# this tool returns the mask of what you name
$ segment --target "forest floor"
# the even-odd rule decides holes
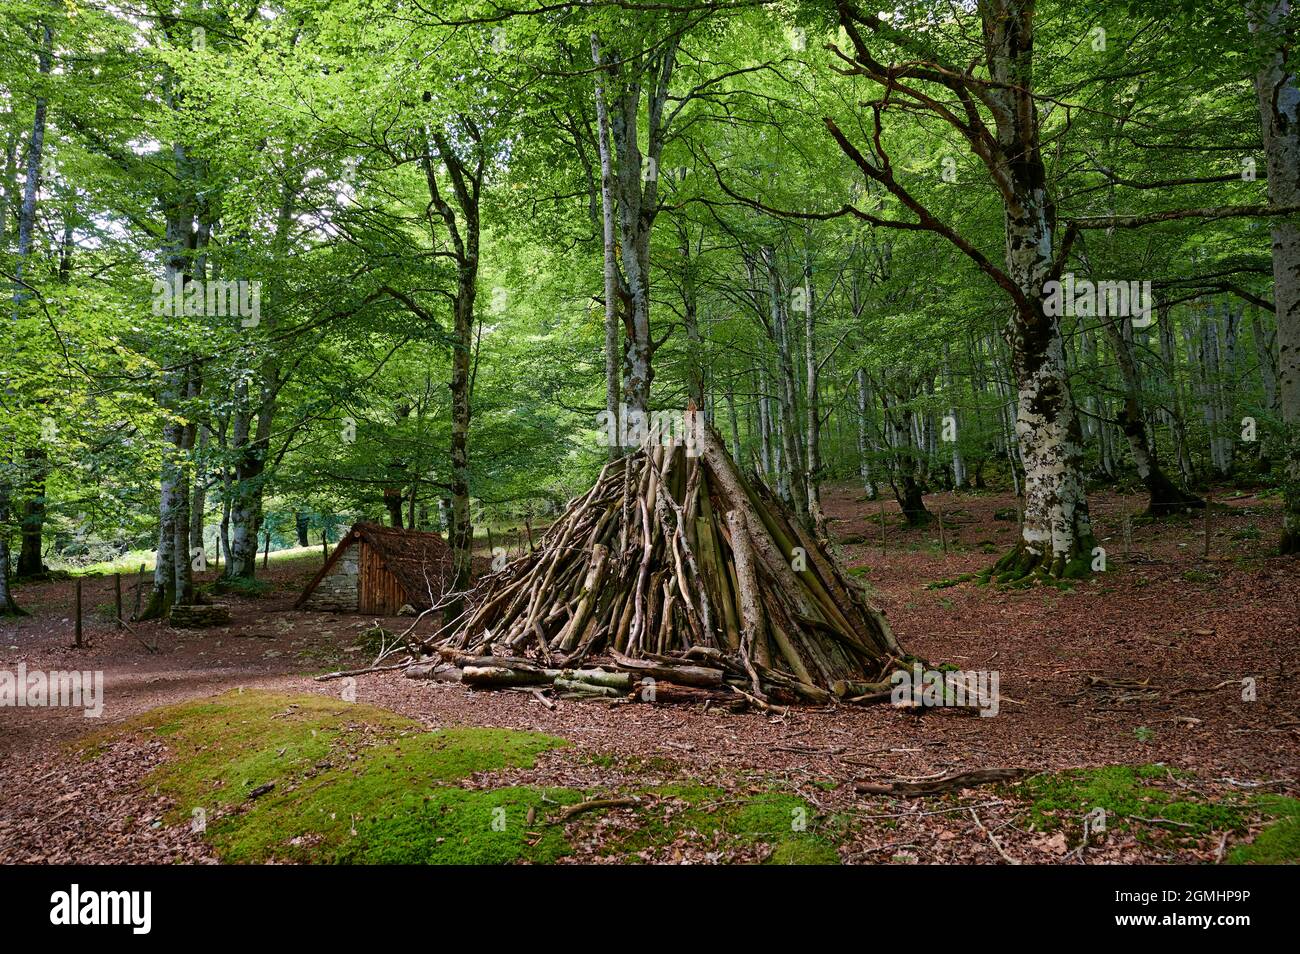
[[[885,706],[736,714],[716,708],[558,701],[552,710],[527,694],[478,692],[389,673],[358,677],[355,703],[339,703],[341,684],[310,677],[370,661],[360,635],[375,619],[292,611],[292,602],[319,565],[320,555],[271,564],[272,591],[258,599],[222,596],[235,613],[231,626],[203,632],[174,631],[158,623],[112,628],[113,579],[88,577],[83,584],[88,648],[72,649],[72,582],[21,585],[16,594],[31,616],[0,622],[0,670],[103,670],[105,682],[102,718],[65,708],[0,708],[0,861],[141,862],[240,860],[713,861],[839,861],[861,863],[1135,863],[1297,860],[1300,849],[1300,705],[1300,566],[1268,553],[1279,532],[1278,501],[1228,489],[1216,494],[1207,559],[1201,517],[1135,524],[1126,544],[1123,515],[1140,513],[1141,499],[1097,492],[1090,499],[1108,570],[1064,587],[998,588],[968,583],[928,588],[987,566],[1015,540],[1014,499],[998,493],[935,494],[925,502],[944,513],[946,555],[936,526],[907,531],[889,500],[883,553],[878,508],[850,487],[828,492],[825,505],[846,564],[864,581],[905,648],[937,664],[999,672],[1002,699],[994,718],[937,708],[920,717]],[[1020,782],[916,800],[858,793],[854,784],[989,767],[1021,767],[1034,774]],[[1085,837],[1085,815],[1104,808],[1106,830]],[[564,807],[586,797],[617,802],[570,815]],[[378,620],[392,630],[410,621]]]

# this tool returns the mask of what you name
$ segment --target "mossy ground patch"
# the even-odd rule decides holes
[[[685,836],[694,844],[706,844],[722,850],[729,846],[752,849],[760,845],[768,846],[767,862],[775,864],[838,864],[840,860],[834,845],[837,827],[818,816],[806,801],[788,793],[768,791],[740,795],[719,787],[692,783],[675,783],[655,787],[644,792],[652,804],[639,814],[635,825],[613,837],[608,852],[630,861],[655,857],[658,852]]]
[[[559,737],[506,729],[467,727],[428,731],[415,722],[385,710],[318,695],[246,691],[155,710],[121,727],[82,742],[87,759],[124,734],[154,738],[167,746],[167,760],[144,780],[174,801],[167,824],[190,824],[197,808],[206,820],[204,836],[224,862],[487,864],[554,861],[572,852],[569,836],[596,825],[603,811],[584,812],[567,825],[558,822],[559,809],[588,797],[607,797],[611,792],[503,783],[493,788],[490,772],[532,768],[541,754],[568,744]],[[644,805],[596,854],[632,861],[679,841],[708,841],[725,859],[736,848],[776,863],[803,864],[838,863],[838,854],[811,805],[793,795],[765,790],[741,795],[713,786],[679,783],[649,789],[629,787]],[[622,766],[623,758],[596,755],[584,760],[601,767]],[[657,760],[657,768],[672,769],[670,760]]]
[[[1220,797],[1205,796],[1193,784],[1177,784],[1191,776],[1163,764],[1136,765],[1114,765],[1033,776],[1013,787],[1013,792],[1027,801],[1028,824],[1040,830],[1064,830],[1075,844],[1082,838],[1084,815],[1098,808],[1104,810],[1106,829],[1131,831],[1138,840],[1151,843],[1200,841],[1216,834],[1229,833],[1242,840],[1227,856],[1229,863],[1283,863],[1300,861],[1300,800],[1272,794],[1229,793]]]
[[[555,859],[568,848],[559,830],[536,837],[526,834],[529,807],[535,822],[557,807],[580,797],[578,792],[511,787],[486,790],[465,788],[456,784],[478,773],[533,765],[539,753],[567,744],[557,737],[503,729],[457,728],[428,732],[415,722],[382,709],[316,695],[234,691],[211,699],[155,710],[118,731],[156,736],[168,745],[169,759],[145,780],[176,802],[168,823],[189,823],[198,808],[207,819],[205,834],[222,860],[237,862],[280,860],[308,862],[484,863]],[[89,757],[112,736],[103,736],[91,741]]]

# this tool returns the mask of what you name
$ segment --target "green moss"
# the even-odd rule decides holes
[[[230,578],[223,577],[198,587],[199,592],[213,594],[232,594],[249,598],[259,598],[269,595],[277,588],[272,581],[248,577]]]
[[[541,792],[524,788],[469,790],[445,785],[477,773],[513,766],[532,766],[538,753],[564,743],[557,738],[510,730],[469,728],[430,733],[375,746],[345,766],[331,769],[293,789],[267,794],[243,812],[220,819],[209,831],[220,854],[229,861],[257,861],[286,856],[295,860],[403,863],[501,863],[518,859],[551,860],[569,848],[559,833],[549,832],[542,843],[530,846],[524,823],[529,806],[543,817],[548,806]],[[580,792],[547,795],[555,805],[579,799]]]
[[[1065,564],[1060,576],[1061,580],[1079,580],[1084,579],[1091,575],[1093,559],[1091,555],[1091,547],[1088,550],[1072,559]]]
[[[926,589],[935,590],[953,587],[978,578],[978,574],[974,573],[968,573],[953,578],[937,580],[924,585]]]
[[[765,793],[747,798],[735,810],[728,812],[724,820],[725,827],[733,833],[755,835],[784,835],[791,832],[806,830],[810,822],[809,806],[801,798],[781,793]]]
[[[739,798],[723,789],[689,783],[677,783],[653,788],[649,792],[670,805],[642,813],[635,828],[620,834],[611,844],[613,850],[631,859],[641,852],[666,846],[684,836],[714,844],[771,845],[770,864],[839,864],[839,858],[834,846],[821,834],[813,806],[796,796],[778,792],[764,792]]]
[[[564,836],[564,829],[548,820],[548,815],[560,806],[581,800],[582,792],[570,789],[513,786],[489,790],[435,789],[422,797],[410,792],[378,816],[357,825],[357,836],[341,846],[337,861],[391,864],[504,864],[523,860],[547,864],[569,853],[570,847]],[[527,821],[530,808],[534,814],[533,822]]]
[[[89,759],[123,735],[154,737],[167,747],[167,760],[144,781],[174,801],[168,824],[189,824],[194,811],[201,808],[208,822],[204,836],[224,862],[383,863],[481,864],[554,861],[571,851],[556,811],[591,794],[572,789],[523,786],[462,788],[465,779],[511,767],[531,767],[541,753],[565,745],[563,739],[535,733],[486,728],[454,728],[434,732],[386,710],[318,695],[234,692],[218,697],[160,709],[89,741],[84,748]],[[767,791],[740,796],[726,789],[684,780],[638,793],[653,796],[606,844],[606,850],[625,859],[684,840],[716,845],[721,851],[768,846],[770,864],[827,864],[839,861],[834,845],[844,836],[843,820],[819,818],[811,805],[791,793]],[[666,758],[624,759],[597,754],[588,758],[596,766],[674,768]],[[572,824],[588,825],[601,814],[591,810]]]
[[[664,798],[672,798],[693,805],[710,800],[725,797],[725,790],[696,783],[682,782],[676,782],[656,787],[650,790],[651,794],[657,795]]]
[[[518,860],[551,861],[569,851],[561,828],[545,825],[547,813],[582,796],[578,791],[517,787],[471,791],[451,784],[478,773],[533,765],[539,753],[566,744],[557,737],[503,729],[457,728],[427,733],[416,723],[384,710],[320,696],[246,692],[159,710],[129,725],[125,731],[152,733],[166,740],[170,758],[145,781],[176,800],[170,823],[188,822],[194,809],[202,808],[209,819],[206,836],[224,862],[261,862],[504,863]],[[252,800],[250,793],[269,784],[275,786]],[[530,808],[535,822],[526,824]]]
[[[1279,795],[1233,796],[1217,800],[1203,797],[1182,788],[1167,790],[1152,783],[1193,777],[1190,773],[1159,764],[1135,766],[1109,766],[1031,777],[1013,788],[1029,801],[1029,823],[1040,830],[1063,829],[1081,837],[1083,816],[1097,807],[1105,810],[1107,828],[1132,831],[1140,841],[1196,842],[1214,833],[1233,832],[1243,836],[1259,821],[1272,821],[1252,842],[1235,845],[1227,859],[1232,864],[1275,864],[1300,862],[1300,800]]]
[[[840,865],[839,855],[832,846],[813,838],[797,839],[789,838],[781,841],[776,845],[767,863],[777,865]]]
[[[1273,795],[1263,795],[1253,800],[1252,804],[1267,815],[1279,819],[1263,830],[1252,842],[1235,846],[1226,858],[1230,864],[1300,864],[1300,800],[1289,797]]]
[[[603,768],[616,768],[625,775],[667,775],[676,771],[677,763],[672,759],[660,755],[642,756],[612,755],[600,753],[588,756],[588,762]]]
[[[421,730],[419,724],[382,709],[313,694],[283,694],[255,691],[234,691],[216,697],[150,711],[118,728],[91,736],[80,744],[92,758],[98,747],[122,735],[137,733],[165,738],[171,759],[151,777],[186,806],[219,805],[242,800],[249,791],[275,779],[307,771],[326,758],[336,746],[342,751]]]
[[[1107,827],[1119,828],[1134,827],[1139,819],[1161,819],[1174,825],[1173,835],[1181,837],[1202,837],[1212,831],[1243,830],[1250,814],[1247,805],[1212,801],[1168,792],[1146,782],[1167,778],[1170,770],[1162,765],[1132,766],[1117,765],[1033,777],[1015,787],[1031,802],[1029,809],[1031,825],[1040,829],[1073,827],[1081,831],[1083,815],[1096,808],[1105,809]],[[1139,830],[1150,834],[1150,828],[1139,826]]]

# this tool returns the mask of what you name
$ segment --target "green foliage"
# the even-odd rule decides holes
[[[678,37],[650,247],[656,407],[681,408],[696,377],[739,458],[777,476],[759,416],[773,409],[781,344],[795,363],[791,418],[803,429],[812,403],[807,356],[819,372],[821,480],[861,480],[864,464],[883,490],[888,471],[913,470],[926,491],[947,486],[958,450],[968,470],[1002,489],[1016,481],[1005,291],[951,242],[916,225],[915,209],[866,178],[828,135],[824,118],[878,149],[900,185],[973,251],[997,262],[1006,248],[996,176],[946,121],[884,101],[878,138],[868,136],[880,88],[841,69],[850,46],[831,3],[721,4],[708,9],[519,3],[508,17],[482,0],[442,2],[436,14],[369,0],[322,3],[276,0],[244,17],[219,4],[184,3],[184,16],[158,19],[109,6],[17,2],[0,14],[0,144],[0,274],[12,285],[24,160],[39,98],[48,108],[43,177],[24,286],[0,363],[6,401],[0,424],[0,480],[15,502],[0,508],[0,530],[14,536],[24,504],[43,503],[45,553],[53,566],[99,565],[156,545],[164,425],[194,425],[200,438],[175,458],[185,477],[206,489],[207,552],[215,550],[223,506],[255,500],[274,549],[292,545],[301,516],[315,540],[356,518],[387,519],[386,492],[419,527],[445,529],[438,504],[451,493],[451,301],[460,283],[447,227],[428,182],[452,196],[450,173],[428,150],[433,130],[445,132],[457,157],[484,165],[474,294],[469,479],[474,522],[542,520],[588,484],[606,456],[595,420],[605,403],[601,210],[590,39],[594,33],[626,63],[622,79],[668,36]],[[1232,5],[1161,8],[1103,0],[1036,6],[1034,80],[1057,219],[1264,202],[1266,178],[1241,175],[1248,159],[1263,165],[1252,76],[1264,53]],[[1186,481],[1206,478],[1210,439],[1230,439],[1239,480],[1277,485],[1284,437],[1260,358],[1275,353],[1275,320],[1253,303],[1269,299],[1269,232],[1263,221],[1235,217],[1086,232],[1064,264],[1081,276],[1154,280],[1172,300],[1160,323],[1132,333],[1157,456]],[[1134,482],[1121,435],[1115,350],[1095,315],[1065,320],[1072,393],[1084,412],[1086,466],[1101,483]],[[163,274],[169,212],[180,208],[209,241],[177,253],[196,277],[261,282],[260,320],[225,314],[160,315],[154,285]],[[926,20],[925,29],[882,28],[876,53],[893,62],[969,62],[978,9],[902,3],[896,15]],[[1199,407],[1213,391],[1227,394],[1232,425],[1248,412],[1262,437],[1251,444]],[[51,27],[60,68],[41,72],[33,23]],[[169,378],[189,361],[199,369],[197,394],[166,397]],[[769,284],[790,309],[788,341],[776,340]],[[952,440],[935,438],[946,417],[961,421]],[[634,119],[645,155],[648,105]],[[901,229],[870,226],[863,216],[901,223]],[[812,309],[794,306],[807,281]]]

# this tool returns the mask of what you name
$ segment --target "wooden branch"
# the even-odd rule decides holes
[[[854,786],[857,792],[865,794],[879,794],[906,797],[921,797],[942,794],[982,785],[1013,781],[1031,773],[1026,768],[992,768],[952,772],[937,778],[924,780],[897,780],[885,782],[860,781]]]

